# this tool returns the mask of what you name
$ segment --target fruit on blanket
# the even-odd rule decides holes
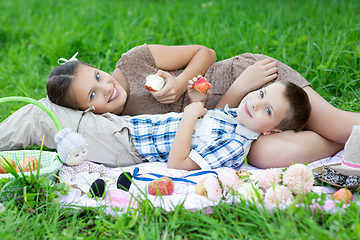
[[[172,179],[168,177],[161,177],[150,182],[148,186],[148,190],[149,194],[157,196],[162,195],[171,195],[174,191],[174,184]]]
[[[26,157],[19,161],[16,167],[16,171],[19,173],[21,168],[24,172],[29,172],[31,167],[31,169],[32,171],[37,170],[38,165],[38,161],[35,157],[29,156]]]
[[[0,173],[7,173],[7,170],[2,166],[8,166],[8,163],[14,168],[16,168],[16,164],[14,160],[8,157],[2,158],[4,157],[0,157]],[[7,164],[6,159],[8,162]]]
[[[199,91],[199,92],[204,94],[207,93],[207,92],[211,86],[211,84],[205,79],[207,78],[201,77],[200,79],[195,82],[194,81],[193,88],[195,89]]]
[[[150,91],[156,92],[157,91],[161,90],[165,83],[165,81],[163,77],[156,75],[148,75],[146,78],[146,80],[145,87]]]
[[[210,176],[203,179],[195,185],[195,190],[197,194],[202,195],[213,201],[218,201],[223,197],[223,193],[224,189],[222,183],[217,176]]]
[[[344,202],[348,204],[351,203],[353,200],[353,196],[350,190],[349,190],[345,188],[342,188],[340,189],[336,192],[333,194],[333,198],[340,201],[346,201]]]
[[[243,178],[241,177],[249,177],[250,176],[249,173],[243,170],[238,170],[240,171],[236,171],[236,173],[239,177]]]
[[[195,189],[196,193],[203,196],[207,196],[207,194],[205,186],[205,182],[206,178],[203,179],[196,184]]]

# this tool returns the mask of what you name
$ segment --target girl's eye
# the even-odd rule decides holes
[[[264,97],[264,93],[261,89],[260,91],[260,97],[263,98]]]
[[[98,82],[100,78],[100,74],[98,72],[96,75],[96,79]]]
[[[271,114],[271,110],[268,108],[266,108],[266,111],[270,117]]]
[[[90,100],[92,100],[95,96],[95,92],[92,92],[90,95]]]
[[[73,156],[78,157],[79,157],[79,153],[77,153]]]

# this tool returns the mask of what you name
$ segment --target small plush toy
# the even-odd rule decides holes
[[[94,163],[85,160],[88,153],[87,149],[88,145],[82,135],[74,132],[68,128],[64,128],[55,135],[55,141],[57,145],[58,154],[60,159],[64,164],[59,173],[59,180],[70,185],[75,189],[84,193],[90,193],[93,198],[95,196],[102,197],[107,187],[116,182],[117,188],[128,191],[131,183],[131,173],[122,174],[118,177],[116,173],[110,170],[103,165]]]

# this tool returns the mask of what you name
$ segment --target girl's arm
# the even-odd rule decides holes
[[[267,58],[255,63],[254,65],[250,66],[235,80],[216,107],[217,108],[224,108],[227,103],[230,108],[236,108],[239,104],[246,94],[259,88],[268,82],[276,78],[277,76],[277,65],[275,61],[271,58]]]
[[[196,170],[201,168],[194,162],[188,156],[190,152],[191,140],[195,124],[198,118],[204,115],[207,111],[201,102],[194,102],[187,106],[185,109],[172,145],[171,148],[167,165],[170,168],[182,169],[187,170]]]
[[[156,67],[163,70],[158,72],[157,74],[163,76],[167,81],[163,89],[157,92],[152,93],[157,100],[162,103],[173,103],[186,91],[189,80],[198,75],[203,75],[207,70],[216,60],[216,55],[215,51],[204,46],[198,45],[170,46],[158,45],[149,45],[149,48],[155,60]],[[167,71],[178,70],[180,69],[184,69],[180,75],[176,77],[171,76]]]

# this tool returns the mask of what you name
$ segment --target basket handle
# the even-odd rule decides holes
[[[13,97],[6,97],[0,98],[0,103],[4,102],[17,101],[25,102],[33,104],[37,106],[47,113],[49,116],[53,121],[58,131],[60,131],[62,128],[59,121],[58,120],[54,113],[48,108],[38,101],[34,99],[27,97],[15,96],[11,96]]]

